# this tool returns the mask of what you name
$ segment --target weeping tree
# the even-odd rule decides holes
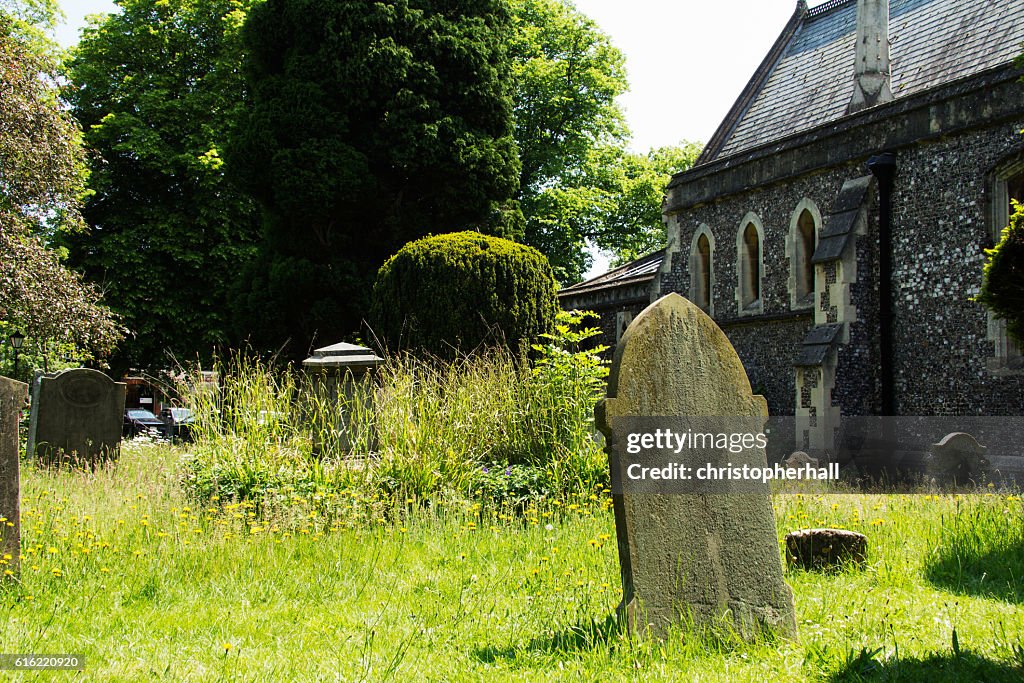
[[[46,342],[74,353],[79,359],[104,356],[124,333],[109,310],[101,304],[100,292],[66,267],[61,250],[52,247],[61,234],[81,234],[85,227],[80,213],[85,177],[84,158],[78,129],[73,119],[59,106],[54,85],[57,77],[57,57],[37,32],[27,31],[25,22],[0,10],[0,83],[4,88],[0,101],[0,333],[5,338],[16,330],[38,342]]]

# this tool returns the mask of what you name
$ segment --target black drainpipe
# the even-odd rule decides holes
[[[896,415],[893,329],[894,325],[894,305],[892,275],[892,197],[896,167],[896,156],[889,151],[870,157],[867,163],[868,168],[878,181],[879,193],[879,317],[881,381],[881,415],[886,416]]]

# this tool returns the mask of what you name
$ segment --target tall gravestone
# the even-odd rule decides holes
[[[28,388],[26,384],[4,377],[0,377],[0,558],[6,559],[6,564],[1,565],[4,571],[0,571],[0,580],[6,575],[5,570],[12,570],[13,576],[17,574],[20,555],[20,497],[19,436],[18,429],[21,410],[27,405]]]
[[[123,424],[126,388],[124,383],[115,382],[102,372],[84,368],[77,368],[37,377],[32,388],[32,412],[30,422],[27,451],[45,464],[55,464],[66,460],[92,465],[100,460],[114,458],[118,455]]]
[[[632,631],[649,629],[660,634],[671,624],[684,618],[699,627],[714,626],[729,618],[738,632],[749,638],[767,627],[780,634],[796,636],[796,623],[792,594],[784,578],[768,484],[746,482],[735,492],[658,493],[614,491],[614,508],[623,590],[620,612]],[[607,440],[613,479],[622,477],[620,454],[628,437],[624,427],[638,419],[657,417],[690,418],[705,416],[732,416],[763,426],[768,409],[763,397],[753,395],[744,368],[728,339],[716,324],[696,306],[677,294],[669,294],[648,307],[632,322],[617,347],[609,379],[607,398],[596,407],[597,423]],[[763,447],[745,454],[747,464],[766,466]],[[697,468],[706,455],[699,452],[682,455],[683,464]]]

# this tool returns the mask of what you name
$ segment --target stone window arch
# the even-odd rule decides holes
[[[709,315],[713,317],[714,313],[713,287],[714,283],[714,270],[713,257],[715,245],[714,237],[707,225],[701,225],[695,233],[691,242],[690,259],[690,280],[689,299]]]
[[[764,261],[763,254],[764,232],[761,222],[757,215],[751,212],[746,215],[740,223],[736,238],[737,250],[737,269],[738,283],[736,294],[739,316],[763,314],[763,281]]]
[[[990,172],[988,182],[989,201],[988,212],[988,225],[992,244],[997,243],[1001,237],[1001,232],[1009,223],[1012,201],[1024,202],[1024,152],[1020,152],[999,164]],[[988,318],[988,338],[993,344],[993,356],[989,358],[988,366],[991,373],[999,375],[1024,374],[1024,355],[1022,348],[1006,335],[1006,321],[996,319],[989,313]]]
[[[821,214],[817,206],[812,200],[805,198],[798,203],[791,217],[790,230],[786,246],[786,250],[790,263],[790,275],[788,283],[791,309],[811,308],[814,304],[815,286],[815,268],[812,262],[813,254],[817,244],[819,231],[822,224]]]

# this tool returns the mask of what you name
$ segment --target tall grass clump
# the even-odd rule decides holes
[[[294,375],[288,371],[278,371],[254,358],[241,354],[216,365],[217,384],[211,384],[198,368],[188,374],[181,389],[184,402],[194,414],[193,444],[183,462],[183,475],[186,486],[196,497],[206,499],[217,497],[244,499],[259,499],[270,489],[305,478],[311,463],[310,439],[300,427],[294,404],[296,384]]]
[[[594,405],[604,396],[609,369],[600,356],[607,346],[588,346],[600,333],[600,329],[583,326],[586,320],[599,317],[592,312],[574,311],[557,313],[555,331],[541,336],[547,342],[533,347],[538,356],[532,371],[530,399],[534,402],[529,409],[532,425],[542,433],[542,453],[551,454],[547,461],[549,473],[556,488],[564,491],[578,486],[581,492],[606,483],[608,474],[607,461],[595,438],[598,434],[594,420]]]
[[[323,492],[353,489],[388,500],[436,500],[453,497],[521,504],[530,499],[590,494],[607,484],[606,462],[593,425],[593,407],[603,392],[607,369],[599,358],[600,349],[582,348],[598,330],[581,328],[584,313],[560,314],[556,331],[535,347],[534,362],[498,347],[448,361],[405,353],[390,357],[371,374],[341,383],[341,388],[242,356],[219,368],[220,390],[211,391],[195,380],[183,392],[197,417],[196,440],[185,463],[185,486],[198,498],[255,499],[288,491]]]
[[[1020,522],[1022,502],[1019,495],[987,496],[957,497],[954,510],[941,516],[939,532],[932,542],[932,548],[927,561],[925,574],[932,582],[955,592],[989,596],[1018,603],[1024,602],[1024,527]]]

